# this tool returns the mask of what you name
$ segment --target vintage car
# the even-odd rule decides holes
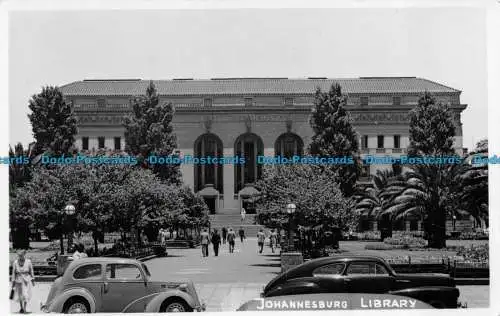
[[[178,312],[201,311],[205,310],[205,305],[201,303],[196,292],[193,282],[189,281],[167,281],[157,280],[152,277],[145,264],[136,260],[130,259],[102,257],[81,258],[70,263],[62,276],[55,280],[50,290],[46,303],[41,306],[42,312],[71,313],[85,313],[104,312],[108,313],[127,312]]]
[[[455,286],[455,280],[446,274],[397,274],[386,261],[381,258],[370,256],[333,256],[309,261],[293,268],[279,275],[269,282],[261,294],[262,298],[277,296],[301,294],[328,293],[358,293],[391,294],[414,298],[429,304],[437,308],[458,308],[459,291]]]

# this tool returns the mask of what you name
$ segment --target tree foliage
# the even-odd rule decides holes
[[[357,156],[359,148],[358,139],[352,124],[351,117],[345,108],[347,103],[347,97],[342,94],[340,84],[335,84],[330,88],[329,92],[323,92],[318,88],[315,95],[314,105],[310,122],[312,128],[314,132],[309,148],[309,153],[314,156],[324,157],[335,156],[341,156],[354,157],[354,164],[340,165],[333,165],[332,168],[337,172],[340,188],[347,197],[353,194],[355,185],[360,171],[360,165]]]
[[[329,226],[336,226],[345,231],[357,225],[357,214],[352,212],[353,201],[343,195],[338,186],[332,179],[334,172],[330,170],[323,170],[315,166],[307,165],[277,165],[264,168],[264,177],[256,183],[256,187],[261,193],[261,197],[256,203],[257,210],[266,225],[284,227],[288,222],[289,216],[286,212],[286,205],[293,202],[296,206],[296,212],[294,216],[297,222],[304,226],[313,226],[325,224]]]
[[[125,118],[125,131],[126,151],[130,154],[136,155],[140,164],[145,167],[150,169],[162,179],[170,183],[177,184],[181,184],[181,177],[179,165],[171,164],[151,164],[147,162],[147,158],[151,155],[160,156],[169,156],[173,155],[177,145],[176,137],[173,132],[172,120],[174,115],[174,106],[170,103],[160,103],[158,94],[153,82],[150,82],[148,87],[144,96],[135,97],[132,102],[133,110],[130,116]]]
[[[32,113],[27,115],[31,123],[33,135],[36,141],[34,151],[34,155],[38,155],[44,153],[49,155],[58,157],[70,153],[73,147],[77,131],[76,120],[70,104],[65,101],[63,95],[60,90],[56,87],[47,86],[42,89],[41,93],[32,96],[29,102],[29,107]]]

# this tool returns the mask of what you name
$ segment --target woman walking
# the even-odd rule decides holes
[[[35,284],[34,277],[34,273],[32,264],[30,260],[26,258],[26,252],[27,251],[23,250],[18,253],[18,258],[14,262],[12,268],[12,286],[15,294],[14,298],[19,301],[20,305],[20,313],[26,313],[27,305],[30,301],[32,292],[32,288]]]

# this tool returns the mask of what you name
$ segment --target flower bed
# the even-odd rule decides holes
[[[386,238],[384,241],[385,244],[397,246],[402,246],[403,249],[418,248],[425,248],[427,245],[427,241],[424,239],[419,237],[407,236],[398,236],[400,237],[396,237]]]
[[[481,231],[471,231],[469,232],[466,231],[462,232],[457,232],[454,235],[452,231],[448,234],[447,235],[447,239],[452,240],[489,240],[489,235],[487,232]]]

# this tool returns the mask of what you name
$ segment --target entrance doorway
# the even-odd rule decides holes
[[[205,202],[206,204],[209,209],[210,214],[215,214],[216,212],[216,197],[204,197]]]

